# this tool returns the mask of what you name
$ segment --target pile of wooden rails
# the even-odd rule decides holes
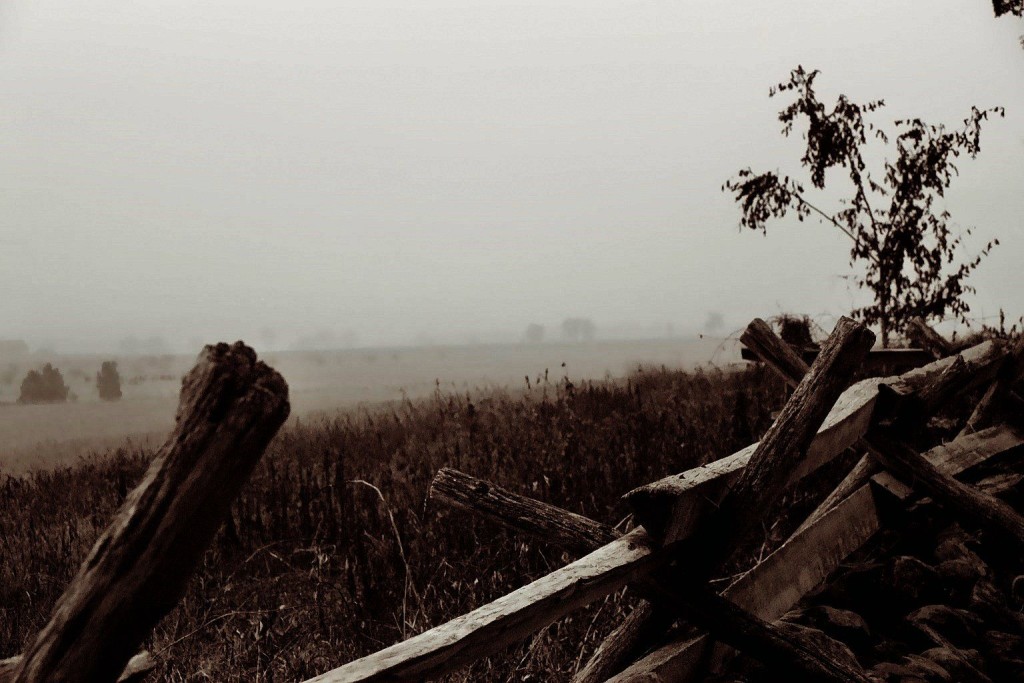
[[[626,535],[593,520],[501,488],[454,470],[440,470],[431,486],[430,497],[569,550],[590,554],[470,613],[313,679],[318,683],[369,681],[416,681],[438,677],[497,652],[579,608],[628,585],[646,600],[606,638],[573,682],[695,681],[722,667],[737,650],[770,666],[780,680],[869,681],[861,670],[775,622],[883,527],[882,505],[928,495],[963,517],[1007,536],[1024,550],[1024,519],[1007,504],[956,479],[956,475],[1024,444],[1024,432],[1007,423],[1007,414],[1019,413],[1020,400],[1012,390],[1021,370],[1024,346],[988,341],[895,376],[852,381],[868,358],[875,335],[850,319],[843,319],[809,365],[761,320],[754,320],[741,337],[749,353],[775,370],[795,390],[763,440],[732,455],[652,483],[625,494],[638,526]],[[721,591],[711,586],[736,549],[761,530],[762,514],[787,489],[853,447],[865,454],[842,482],[783,545]],[[957,395],[988,386],[957,438],[921,453],[907,445],[908,437]],[[949,351],[937,334],[929,345],[933,358]],[[683,619],[695,628],[668,628]]]

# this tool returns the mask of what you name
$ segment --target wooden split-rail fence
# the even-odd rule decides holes
[[[577,560],[463,616],[314,678],[309,683],[352,683],[358,681],[419,681],[444,675],[502,650],[579,608],[627,586],[644,600],[604,641],[574,677],[574,683],[642,681],[694,681],[724,666],[737,650],[774,668],[781,680],[868,681],[863,672],[775,622],[885,525],[884,507],[926,494],[958,514],[998,531],[1024,550],[1024,518],[1005,503],[955,478],[959,473],[1024,444],[1024,432],[1007,417],[1021,414],[1022,401],[1013,388],[1024,368],[1024,344],[990,340],[952,355],[946,342],[922,323],[916,323],[924,350],[915,354],[923,365],[898,375],[855,380],[870,357],[874,334],[845,317],[813,358],[785,344],[764,321],[754,320],[741,337],[750,354],[773,369],[792,387],[792,395],[762,440],[732,455],[625,493],[636,523],[628,533],[453,470],[440,470],[430,488],[430,498],[583,555]],[[0,661],[0,682],[100,682],[141,680],[156,664],[140,647],[157,621],[171,610],[242,484],[289,412],[287,383],[242,344],[207,347],[184,381],[176,428],[55,607],[49,622],[22,656]],[[720,591],[718,578],[734,553],[761,530],[761,515],[786,490],[850,449],[864,454],[841,483],[779,548]],[[957,438],[921,453],[908,445],[908,436],[957,395],[987,387]]]

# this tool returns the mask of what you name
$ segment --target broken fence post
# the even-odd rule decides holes
[[[155,625],[179,601],[188,580],[238,492],[289,413],[288,388],[281,375],[258,360],[253,350],[240,342],[206,347],[192,370],[184,377],[175,428],[139,484],[129,495],[106,531],[102,534],[56,606],[50,620],[23,655],[15,679],[19,683],[102,683],[115,681]]]
[[[950,355],[952,351],[952,344],[939,334],[920,317],[915,317],[910,320],[906,328],[906,334],[914,343],[927,350],[937,359]]]

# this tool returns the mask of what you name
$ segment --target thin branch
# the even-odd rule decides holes
[[[859,242],[857,238],[849,229],[845,227],[825,212],[809,202],[798,193],[794,192],[793,196],[806,207],[812,210],[831,223],[845,234],[855,243]],[[880,263],[874,254],[868,253],[869,258],[877,265]]]

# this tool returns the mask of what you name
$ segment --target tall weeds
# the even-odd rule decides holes
[[[632,487],[726,454],[756,439],[769,423],[769,410],[780,403],[782,388],[759,370],[685,372],[643,367],[623,381],[536,383],[521,391],[490,391],[471,395],[438,393],[428,399],[377,406],[297,425],[280,433],[238,500],[179,606],[159,626],[149,645],[160,661],[162,680],[290,681],[317,674],[463,613],[569,561],[567,554],[461,514],[431,508],[424,499],[430,480],[440,467],[452,467],[614,525],[627,515],[618,497]],[[113,512],[143,472],[152,453],[123,449],[75,466],[0,481],[0,657],[17,653],[44,623],[55,601]],[[560,680],[570,675],[584,645],[591,648],[623,614],[631,599],[619,593],[546,629],[531,640],[457,674],[451,680]]]

